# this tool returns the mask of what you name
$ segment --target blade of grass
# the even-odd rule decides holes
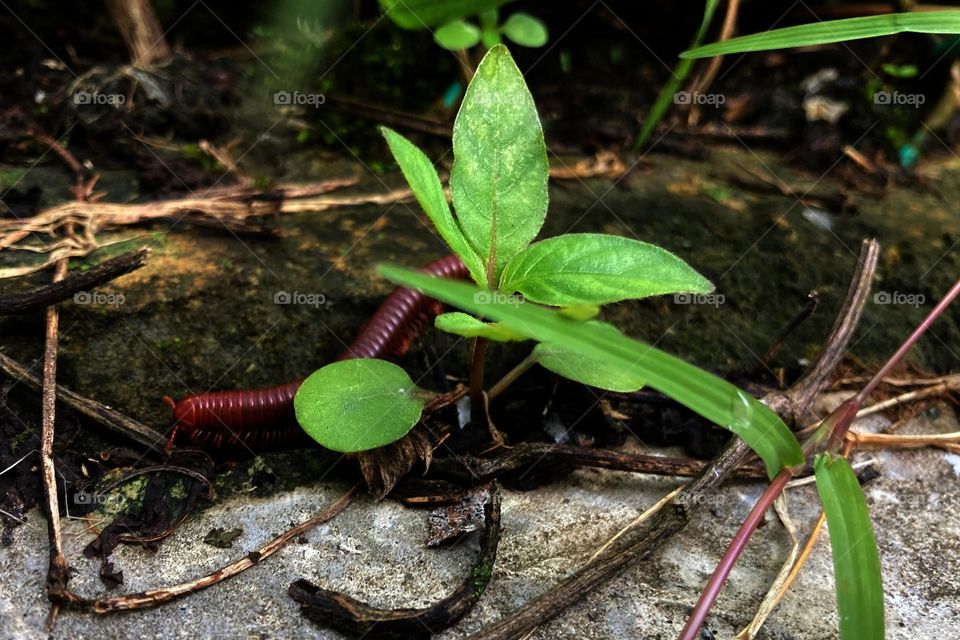
[[[772,479],[782,468],[803,464],[803,454],[794,436],[778,416],[766,406],[726,381],[664,352],[617,332],[567,318],[556,312],[529,302],[517,303],[514,299],[482,290],[467,284],[426,276],[407,269],[391,266],[380,266],[380,273],[395,283],[421,290],[430,296],[481,316],[499,321],[508,327],[535,340],[560,343],[589,357],[600,359],[642,376],[651,386],[740,437],[762,458]]]
[[[856,639],[861,640],[882,639],[884,635],[884,606],[880,564],[876,542],[864,495],[856,476],[846,459],[839,455],[827,453],[817,456],[815,463],[816,484],[826,516],[833,555],[841,640]]]
[[[960,34],[960,10],[937,11],[888,14],[820,22],[777,29],[693,48],[680,54],[681,59],[688,60],[731,54],[825,44],[891,35],[906,32],[933,34]]]
[[[634,150],[639,150],[646,144],[655,128],[667,111],[681,85],[688,76],[694,61],[682,59],[672,71],[668,82],[661,90],[645,119],[640,132],[634,144]],[[705,36],[720,0],[706,0],[702,22],[691,44],[691,49],[699,46]]]

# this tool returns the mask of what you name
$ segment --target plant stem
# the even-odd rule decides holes
[[[700,629],[713,603],[716,599],[734,565],[760,522],[792,476],[791,470],[785,468],[780,472],[763,493],[738,531],[714,571],[679,637],[682,640],[696,640]]]
[[[491,401],[498,396],[536,363],[536,360],[531,353],[500,379],[488,392],[488,397]]]

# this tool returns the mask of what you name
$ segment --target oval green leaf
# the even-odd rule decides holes
[[[557,312],[530,302],[519,304],[501,296],[480,296],[481,291],[474,286],[445,279],[431,277],[414,271],[393,266],[380,266],[380,273],[395,283],[417,289],[435,298],[480,316],[501,322],[511,329],[538,341],[561,344],[595,360],[602,360],[625,371],[637,371],[647,384],[742,438],[761,457],[771,480],[782,468],[803,465],[804,456],[797,440],[780,418],[768,407],[728,382],[662,351],[617,332],[611,332],[568,318]]]
[[[884,636],[884,605],[880,563],[877,546],[864,495],[853,469],[843,457],[833,454],[819,454],[814,463],[817,488],[827,521],[834,564],[834,575],[840,626],[840,639],[845,640],[882,640]]]
[[[500,285],[502,291],[518,291],[531,301],[554,306],[601,304],[678,292],[706,293],[713,290],[713,285],[678,257],[654,245],[622,237],[602,234],[567,234],[535,243],[514,257],[504,269]]]
[[[490,49],[480,64],[468,88],[454,125],[453,136],[454,161],[449,182],[453,201],[460,227],[488,270],[492,266],[491,288],[497,282],[505,264],[532,241],[542,226],[546,213],[548,200],[547,187],[549,169],[542,129],[533,100],[522,75],[505,46],[498,45]]]
[[[818,22],[772,30],[748,35],[710,44],[683,52],[681,58],[702,58],[730,54],[826,44],[910,32],[934,34],[960,34],[960,10],[944,10],[939,11],[895,13]]]
[[[504,35],[517,44],[527,47],[536,48],[544,46],[548,39],[548,31],[544,23],[538,19],[526,13],[519,12],[511,15],[501,28]]]
[[[435,327],[445,332],[470,338],[483,338],[499,342],[520,341],[526,341],[527,337],[509,329],[500,323],[488,323],[467,314],[459,312],[449,312],[437,316],[435,320]]]
[[[294,399],[296,419],[306,433],[324,447],[338,452],[351,453],[378,448],[398,440],[408,433],[419,420],[425,403],[424,392],[417,388],[403,369],[386,361],[374,359],[351,359],[332,363],[312,373],[298,389]]]
[[[464,236],[451,212],[439,178],[432,163],[422,151],[403,136],[386,127],[381,127],[381,132],[418,202],[450,249],[460,257],[478,284],[485,284],[486,278],[483,263]]]
[[[639,390],[645,385],[645,381],[636,368],[625,368],[621,365],[613,364],[606,359],[599,359],[584,355],[580,350],[567,348],[563,343],[550,342],[552,343],[541,342],[533,349],[533,357],[541,366],[562,377],[596,388],[625,393]],[[600,322],[589,322],[605,331],[619,332],[613,325]]]
[[[481,40],[481,32],[478,27],[463,20],[455,20],[442,26],[434,32],[434,39],[437,44],[446,49],[454,51],[469,49],[477,45]]]

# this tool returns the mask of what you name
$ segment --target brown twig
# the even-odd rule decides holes
[[[412,197],[412,191],[404,188],[384,193],[338,196],[321,195],[331,190],[354,184],[356,179],[336,179],[317,184],[283,187],[271,192],[257,193],[246,187],[216,190],[200,196],[137,204],[127,204],[81,201],[67,202],[48,209],[26,219],[0,220],[0,250],[15,248],[50,254],[50,258],[41,264],[17,268],[0,269],[0,277],[15,277],[40,271],[65,258],[85,256],[102,246],[97,241],[95,235],[104,230],[166,219],[178,219],[194,224],[226,228],[239,233],[263,233],[267,229],[256,219],[273,215],[323,211],[340,207],[401,202]],[[44,245],[23,245],[23,241],[32,234],[51,235],[71,225],[77,229],[76,233]]]
[[[702,94],[708,91],[720,69],[724,56],[713,56],[706,68],[691,84],[690,93],[695,94]],[[720,33],[717,41],[722,42],[727,40],[732,36],[735,29],[741,0],[728,0],[726,12]],[[700,113],[699,106],[695,102],[688,113],[688,125],[694,126],[699,123]]]
[[[56,304],[46,308],[43,368],[43,379],[41,391],[41,473],[43,484],[43,502],[47,517],[49,548],[49,562],[46,580],[46,589],[51,605],[47,621],[47,628],[53,630],[59,610],[58,594],[67,590],[70,572],[63,550],[56,471],[53,455],[53,448],[55,436],[56,388],[59,312]],[[77,201],[86,202],[99,176],[85,179],[82,163],[56,140],[37,129],[30,128],[28,134],[47,145],[63,159],[74,173],[76,181],[75,196]],[[69,267],[68,256],[57,256],[52,284],[56,285],[67,277]],[[76,230],[72,221],[67,221],[62,230],[69,242]]]
[[[500,494],[495,484],[490,491],[490,497],[484,507],[485,524],[480,543],[480,551],[474,564],[461,584],[453,593],[429,607],[420,609],[378,609],[344,594],[320,588],[303,578],[292,583],[287,592],[301,605],[301,613],[318,624],[334,627],[349,634],[372,638],[409,638],[430,637],[453,625],[465,616],[480,599],[491,577],[500,538]]]
[[[666,476],[693,477],[702,471],[708,462],[694,459],[630,453],[614,450],[535,442],[516,444],[497,457],[485,458],[468,455],[433,460],[429,475],[467,482],[484,482],[535,464],[566,463],[581,466]],[[753,478],[766,478],[766,473],[761,465],[741,465],[735,471],[736,477]]]
[[[76,293],[89,290],[116,279],[144,266],[151,251],[148,247],[143,247],[108,260],[85,272],[72,274],[62,280],[51,283],[20,294],[0,295],[0,315],[8,315],[45,307],[68,299]]]
[[[496,640],[519,638],[557,615],[568,607],[583,600],[589,593],[650,555],[671,537],[684,528],[697,508],[742,464],[751,450],[741,439],[735,438],[700,474],[688,483],[674,499],[645,522],[643,526],[628,532],[616,546],[587,564],[561,583],[498,622],[471,637],[472,640]],[[789,424],[793,424],[808,409],[817,393],[826,386],[830,374],[841,358],[858,323],[868,295],[879,252],[878,242],[864,241],[857,267],[841,312],[817,360],[805,376],[788,390],[769,394],[762,400]]]
[[[149,0],[109,0],[107,3],[110,14],[127,47],[133,65],[148,68],[170,56],[171,52],[165,37],[165,32],[160,23],[152,4]]]
[[[112,433],[133,441],[160,454],[167,438],[153,429],[103,404],[76,393],[57,384],[55,397],[75,411],[89,418]],[[0,371],[36,391],[41,389],[42,382],[20,363],[0,352]]]
[[[47,593],[52,603],[47,622],[48,629],[52,629],[55,623],[59,607],[55,599],[56,594],[66,590],[69,577],[69,567],[63,551],[56,472],[53,455],[56,391],[57,350],[58,346],[58,310],[54,305],[46,308],[45,343],[43,365],[41,450],[40,454],[44,493],[44,502],[47,518],[49,545],[49,563],[46,582]],[[58,262],[54,276],[54,283],[64,279],[67,272],[67,259]]]
[[[355,485],[333,504],[318,514],[306,520],[275,538],[259,549],[251,552],[240,559],[200,578],[172,586],[108,598],[86,599],[70,591],[59,594],[60,601],[73,607],[92,611],[99,614],[106,614],[129,610],[151,608],[220,583],[252,567],[273,554],[293,539],[312,528],[328,521],[343,511],[350,503],[357,487]]]

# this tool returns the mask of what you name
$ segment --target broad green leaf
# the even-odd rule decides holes
[[[443,25],[434,32],[434,39],[437,44],[446,49],[455,51],[469,49],[477,45],[481,39],[481,32],[478,27],[463,20],[455,20]]]
[[[634,149],[640,149],[645,145],[655,128],[669,108],[671,104],[675,103],[681,86],[688,76],[693,64],[691,60],[681,60],[673,70],[670,77],[658,95],[645,118],[639,135],[634,145]],[[701,24],[692,42],[690,47],[698,47],[703,40],[720,0],[706,0]]]
[[[520,12],[511,15],[501,27],[502,33],[512,41],[522,46],[536,48],[544,46],[548,39],[548,31],[546,25],[538,19],[528,14]]]
[[[583,355],[580,351],[568,348],[561,342],[541,342],[533,349],[533,357],[543,367],[558,375],[593,387],[620,392],[630,392],[638,390],[644,386],[645,381],[637,370],[624,368],[610,363],[605,357],[600,359]],[[604,330],[619,333],[615,327],[606,323],[592,322],[588,323]]]
[[[827,520],[833,557],[838,611],[840,619],[840,639],[845,640],[882,640],[884,636],[884,605],[880,563],[877,546],[864,495],[854,472],[846,459],[834,454],[819,454],[814,463],[817,488]]]
[[[451,250],[461,258],[475,280],[479,283],[485,283],[486,279],[483,263],[464,236],[452,214],[446,199],[442,185],[432,163],[423,152],[403,136],[386,127],[381,127],[381,132],[384,136],[393,155],[419,203]]]
[[[386,361],[374,359],[352,359],[332,363],[312,373],[298,389],[294,399],[296,419],[306,433],[324,447],[335,451],[350,453],[374,449],[391,443],[406,435],[419,420],[427,393],[417,388],[403,369]]]
[[[542,129],[532,97],[520,72],[505,46],[497,45],[490,50],[480,64],[467,90],[454,126],[453,137],[454,162],[449,181],[454,205],[461,229],[488,269],[493,255],[493,279],[487,284],[494,285],[507,261],[531,242],[542,226],[547,208],[547,185],[549,169]]]
[[[555,306],[592,304],[597,305],[670,293],[683,292],[705,293],[713,290],[713,285],[675,255],[654,245],[622,237],[602,234],[567,234],[538,242],[516,255],[507,265],[502,274],[500,285],[501,291],[518,291],[534,302]]]
[[[778,29],[739,37],[694,48],[681,54],[681,58],[687,59],[711,57],[720,55],[826,44],[910,32],[934,34],[960,34],[960,10],[945,10],[941,11],[896,13],[819,22]]]
[[[513,331],[500,323],[488,323],[467,314],[459,312],[449,312],[437,316],[435,320],[435,327],[445,332],[470,338],[483,338],[499,342],[520,341],[528,340],[526,336]]]
[[[395,23],[402,28],[415,30],[441,25],[457,19],[479,14],[506,4],[513,0],[378,0],[382,11]]]
[[[785,466],[803,465],[804,456],[796,439],[780,418],[767,407],[728,382],[662,351],[623,335],[568,318],[557,312],[530,302],[518,304],[497,296],[477,296],[480,290],[468,284],[436,278],[394,266],[380,266],[380,272],[392,282],[420,290],[430,296],[480,316],[493,319],[522,334],[541,342],[556,343],[596,360],[602,360],[626,372],[635,371],[647,384],[742,438],[763,460],[771,479]]]

